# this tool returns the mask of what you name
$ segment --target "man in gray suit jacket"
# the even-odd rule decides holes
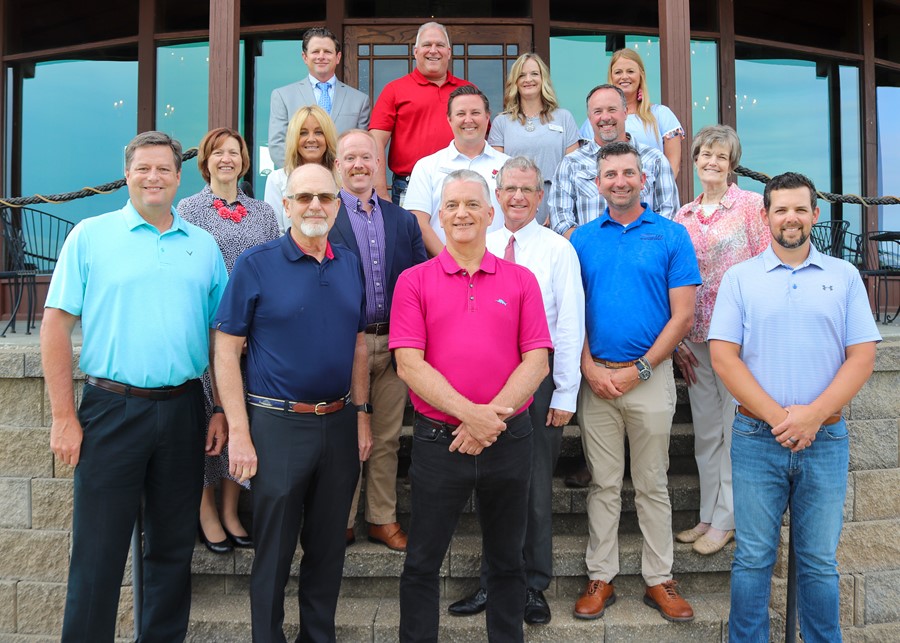
[[[268,135],[269,154],[276,168],[284,167],[285,139],[288,122],[296,110],[304,106],[317,104],[329,113],[339,133],[353,128],[368,129],[370,114],[370,102],[367,95],[339,81],[335,75],[335,70],[341,59],[341,43],[331,31],[322,27],[313,27],[304,32],[302,47],[302,58],[309,71],[307,78],[272,91]]]

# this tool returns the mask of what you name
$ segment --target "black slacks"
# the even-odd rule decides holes
[[[299,414],[248,406],[252,436],[258,458],[258,471],[252,482],[253,508],[253,537],[256,549],[250,584],[253,640],[257,643],[281,643],[286,640],[283,631],[285,590],[299,535],[303,552],[299,573],[299,601],[301,628],[297,641],[322,643],[335,641],[334,619],[343,570],[346,520],[360,471],[356,411],[352,405],[329,415]]]
[[[104,643],[114,639],[118,603],[130,538],[143,495],[144,501],[144,575],[141,643],[173,643],[185,639],[190,608],[190,567],[195,542],[203,475],[204,443],[202,391],[199,380],[193,380],[189,391],[174,399],[156,401],[114,393],[86,384],[78,415],[84,431],[79,463],[74,472],[73,542],[62,637],[63,642]]]

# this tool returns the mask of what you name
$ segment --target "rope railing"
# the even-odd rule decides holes
[[[80,190],[66,193],[46,195],[37,194],[27,197],[8,197],[0,198],[0,205],[15,208],[46,203],[57,204],[101,194],[109,194],[115,192],[126,184],[126,180],[122,178],[115,181],[93,187],[85,187]],[[182,162],[187,161],[197,156],[198,148],[194,147],[185,151],[182,156]]]
[[[80,190],[66,193],[47,195],[36,194],[28,197],[8,197],[0,198],[0,205],[14,208],[40,204],[44,203],[57,204],[101,194],[110,194],[124,186],[127,182],[123,178],[112,182],[93,187],[85,187]],[[871,197],[865,197],[853,194],[839,194],[827,192],[817,191],[819,198],[831,203],[845,203],[865,206],[896,205],[900,204],[900,198],[893,196]],[[771,179],[769,175],[739,166],[733,170],[738,175],[747,177],[765,184]],[[183,162],[196,157],[199,149],[195,147],[184,151],[182,158]]]

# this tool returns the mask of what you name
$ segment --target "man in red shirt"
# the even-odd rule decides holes
[[[401,206],[412,169],[417,161],[447,146],[453,137],[446,115],[449,94],[459,86],[472,84],[449,73],[452,49],[446,27],[436,22],[427,22],[419,28],[414,49],[416,66],[411,73],[387,84],[375,104],[369,126],[379,145],[380,170],[376,176],[375,186],[379,196]],[[387,189],[386,168],[390,168],[394,178],[390,197]],[[389,156],[385,164],[384,153],[389,141],[391,143]]]
[[[404,271],[394,288],[389,345],[395,352],[399,376],[408,384],[416,416],[410,476],[412,488],[411,517],[406,559],[400,583],[400,642],[438,640],[439,571],[463,507],[475,489],[488,573],[487,627],[489,640],[523,641],[525,576],[522,552],[526,527],[533,430],[527,410],[535,390],[548,372],[548,351],[552,346],[538,282],[529,269],[498,258],[486,251],[486,231],[494,216],[487,184],[480,174],[466,169],[449,173],[442,190],[440,217],[448,243],[436,258]]]

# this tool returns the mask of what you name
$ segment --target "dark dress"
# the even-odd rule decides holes
[[[232,211],[238,201],[247,211],[247,215],[238,223],[230,219],[223,218],[213,204],[216,197],[207,184],[201,192],[181,200],[177,207],[179,215],[187,221],[209,232],[215,239],[222,253],[227,272],[230,274],[236,260],[241,253],[250,248],[278,237],[279,233],[276,215],[267,203],[249,197],[238,188],[237,202],[226,205]],[[212,486],[224,478],[238,482],[229,473],[227,444],[220,455],[206,458],[204,478],[204,486]],[[202,376],[205,399],[207,427],[212,414],[213,399],[209,373]],[[249,481],[242,486],[249,489]]]

